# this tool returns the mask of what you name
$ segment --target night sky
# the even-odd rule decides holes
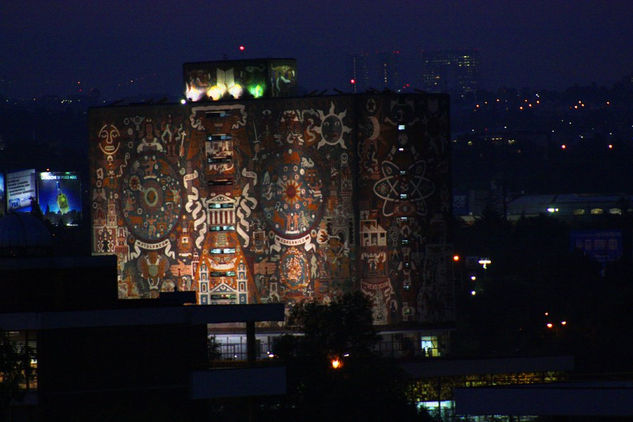
[[[216,60],[223,58],[293,57],[298,60],[300,85],[307,89],[347,89],[346,56],[354,52],[399,49],[403,57],[403,76],[414,75],[413,59],[422,49],[477,48],[481,53],[483,86],[491,90],[503,86],[563,89],[573,84],[610,84],[633,71],[633,2],[626,0],[522,1],[514,0],[448,1],[382,1],[366,0],[330,1],[158,0],[102,1],[68,0],[14,1],[0,1],[0,94],[23,97],[75,92],[79,80],[84,90],[98,88],[108,98],[143,93],[179,94],[182,84],[182,62]],[[238,51],[239,44],[247,46],[244,54]]]

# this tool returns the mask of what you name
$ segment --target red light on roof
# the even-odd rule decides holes
[[[240,45],[239,48],[240,51],[244,51],[245,50],[245,46],[244,45]]]
[[[351,80],[350,78],[350,83],[353,84],[357,83],[356,82],[356,80],[352,78]]]

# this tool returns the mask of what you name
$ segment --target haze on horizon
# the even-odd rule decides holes
[[[437,2],[413,0],[403,1],[351,0],[343,4],[330,0],[314,2],[224,0],[206,1],[145,0],[88,2],[77,0],[54,2],[43,0],[26,0],[22,2],[3,2],[0,6],[0,95],[26,97],[77,92],[78,80],[85,91],[97,87],[105,96],[116,97],[151,92],[179,95],[182,84],[182,66],[183,62],[260,57],[294,57],[298,61],[300,85],[307,89],[348,89],[348,55],[362,51],[400,50],[404,59],[402,72],[405,78],[417,70],[410,65],[422,50],[473,48],[480,50],[483,88],[494,89],[503,86],[563,89],[574,84],[610,84],[633,72],[633,50],[629,45],[633,37],[633,8],[629,0],[532,1],[528,2],[490,0]],[[238,49],[240,44],[247,46],[243,54]]]

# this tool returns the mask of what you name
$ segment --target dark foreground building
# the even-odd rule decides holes
[[[286,394],[286,372],[283,366],[262,365],[254,366],[255,321],[281,321],[284,317],[283,304],[206,306],[182,305],[183,301],[194,299],[194,295],[181,292],[168,294],[155,301],[120,301],[116,299],[115,276],[115,260],[111,257],[27,257],[0,258],[0,272],[4,294],[1,300],[0,328],[18,351],[23,378],[12,392],[3,384],[0,418],[19,421],[203,420],[210,399],[280,395]],[[208,345],[207,324],[246,322],[249,341],[249,364],[218,370],[211,369]],[[10,364],[3,355],[3,377]]]

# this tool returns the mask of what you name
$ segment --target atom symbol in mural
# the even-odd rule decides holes
[[[383,161],[382,166],[383,178],[377,181],[374,185],[373,189],[375,194],[384,201],[382,210],[384,216],[390,216],[394,214],[394,208],[397,203],[406,202],[413,203],[416,207],[416,212],[421,215],[426,215],[426,198],[430,197],[435,191],[435,186],[433,182],[425,177],[426,165],[424,161],[418,161],[412,164],[405,170],[400,169],[397,165],[389,161]]]
[[[335,106],[332,101],[329,111],[327,115],[320,110],[318,112],[320,119],[322,123],[320,127],[316,128],[316,132],[321,134],[321,141],[318,143],[317,148],[318,149],[325,145],[329,145],[333,146],[340,143],[342,149],[347,149],[344,142],[344,135],[351,132],[351,128],[344,125],[343,120],[345,118],[347,111],[345,110],[339,113],[335,113]]]

